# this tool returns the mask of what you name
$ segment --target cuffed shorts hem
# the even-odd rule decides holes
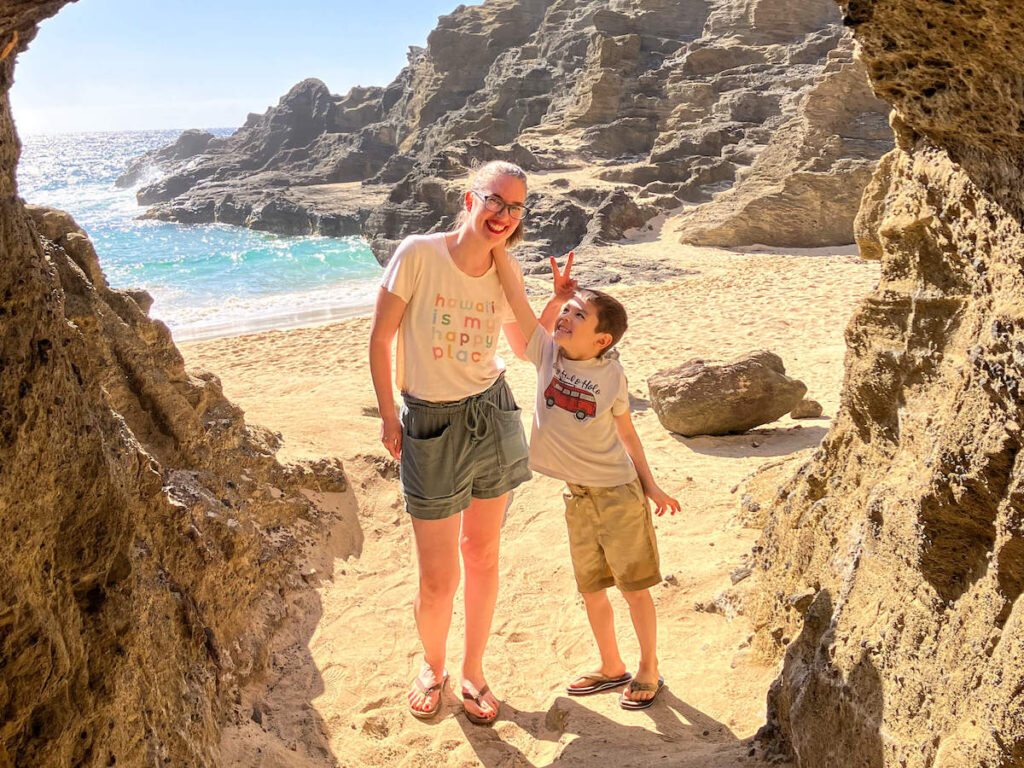
[[[580,594],[589,594],[599,592],[616,585],[614,578],[608,578],[599,581],[584,585],[577,582],[578,590]]]
[[[661,582],[663,577],[659,574],[658,574],[636,581],[620,583],[618,586],[621,591],[628,592],[640,591],[651,587]]]
[[[532,477],[532,472],[529,468],[527,459],[505,470],[505,474],[496,485],[485,487],[474,487],[471,498],[487,499],[499,497],[513,490],[523,483],[529,481]]]
[[[421,520],[438,520],[445,519],[461,512],[467,508],[472,500],[469,492],[442,499],[418,499],[407,494],[404,495],[407,514]]]

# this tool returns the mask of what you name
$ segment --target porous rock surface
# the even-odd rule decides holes
[[[309,498],[345,490],[345,478],[337,461],[283,467],[273,456],[280,440],[269,431],[245,423],[242,412],[225,399],[215,375],[186,369],[165,325],[146,316],[150,300],[146,293],[110,290],[88,239],[65,212],[25,206],[17,196],[14,172],[19,150],[7,96],[16,55],[33,38],[39,21],[57,11],[63,2],[0,2],[0,39],[6,43],[18,31],[18,48],[0,64],[0,335],[0,647],[0,765],[20,768],[77,766],[216,765],[220,728],[250,715],[239,708],[239,690],[263,671],[276,633],[293,602],[309,592],[296,567],[305,547],[322,539],[333,514]]]
[[[1013,768],[1024,764],[1024,461],[1021,451],[1024,420],[1024,277],[1020,255],[1024,252],[1024,121],[1021,2],[932,3],[925,0],[856,0],[843,6],[846,24],[853,27],[876,92],[893,105],[897,148],[883,159],[865,195],[856,228],[862,253],[881,258],[882,280],[846,326],[847,356],[841,408],[817,453],[764,504],[765,531],[757,549],[757,587],[747,602],[760,651],[782,659],[782,672],[771,688],[765,739],[794,754],[799,766],[875,766],[917,768]]]
[[[796,405],[790,413],[790,416],[795,419],[817,418],[821,416],[823,412],[823,408],[820,403],[812,399],[805,398]]]
[[[781,358],[767,350],[759,350],[725,363],[694,358],[678,366],[655,373],[647,380],[652,408],[663,426],[670,431],[687,436],[739,433],[760,425],[772,422],[791,411],[803,398],[807,390],[803,382],[787,376]]]
[[[289,233],[364,234],[383,263],[406,234],[449,228],[461,204],[465,174],[473,163],[498,158],[522,164],[534,180],[527,261],[618,238],[665,212],[696,206],[683,231],[686,240],[719,244],[819,245],[852,242],[856,202],[875,162],[891,145],[884,103],[872,97],[831,0],[488,0],[441,17],[424,48],[410,48],[408,65],[387,87],[355,88],[339,97],[314,78],[298,84],[264,115],[253,114],[233,136],[212,140],[207,150],[137,192],[150,217],[185,222],[219,221]],[[576,195],[546,183],[560,170],[583,170],[594,183]],[[309,190],[332,185],[345,193],[337,200]]]

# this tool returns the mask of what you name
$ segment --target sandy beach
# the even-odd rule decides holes
[[[576,673],[593,668],[596,657],[581,600],[575,591],[566,542],[559,482],[539,476],[516,492],[503,531],[499,601],[486,663],[489,683],[504,704],[493,729],[469,725],[450,689],[437,720],[422,724],[407,713],[404,695],[420,663],[411,605],[417,579],[410,526],[403,510],[396,469],[379,442],[375,402],[366,357],[370,318],[360,316],[325,325],[182,344],[187,364],[217,372],[228,397],[245,410],[247,419],[281,433],[283,461],[337,455],[344,463],[351,489],[335,500],[339,518],[329,552],[316,552],[303,572],[317,587],[318,605],[297,606],[289,633],[272,658],[271,673],[246,693],[253,717],[230,728],[222,746],[228,764],[253,766],[348,766],[610,766],[730,766],[756,763],[749,739],[764,722],[765,693],[777,670],[747,650],[751,627],[734,609],[741,605],[744,581],[733,587],[729,574],[744,563],[759,530],[744,526],[739,509],[747,477],[769,463],[793,466],[819,443],[838,408],[845,348],[842,332],[853,311],[878,278],[878,263],[860,260],[853,248],[794,253],[739,253],[677,244],[669,221],[659,238],[611,246],[601,252],[609,261],[656,260],[689,272],[659,283],[618,283],[608,288],[630,311],[630,327],[619,349],[629,379],[634,419],[659,483],[683,503],[682,514],[656,519],[665,581],[652,590],[658,608],[660,664],[668,686],[655,706],[645,712],[623,712],[614,693],[569,699],[563,688]],[[666,431],[649,405],[646,378],[694,357],[726,359],[753,349],[770,349],[825,408],[822,418],[796,421],[787,417],[743,435],[686,439]],[[536,379],[531,364],[513,358],[505,345],[509,382],[529,421]],[[633,665],[638,655],[623,599],[613,595],[624,658]],[[450,638],[449,670],[457,677],[462,632],[460,595]],[[702,610],[719,594],[719,610]]]

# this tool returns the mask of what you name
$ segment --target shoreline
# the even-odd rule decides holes
[[[260,334],[278,331],[282,332],[316,328],[343,320],[370,316],[374,308],[374,300],[354,304],[288,312],[277,312],[253,317],[240,322],[233,320],[216,323],[194,325],[178,330],[171,328],[174,344],[191,344]],[[729,271],[730,266],[740,267],[744,260],[760,258],[862,260],[856,244],[807,248],[782,248],[760,244],[738,248],[726,248],[673,243],[668,250],[676,250],[676,258],[669,258],[665,261],[681,267],[692,267],[694,259],[706,267],[709,261],[715,263],[715,268]],[[637,275],[609,285],[598,285],[598,287],[615,291],[629,290],[640,285],[659,285],[674,279],[652,280],[645,276]],[[598,251],[605,254],[623,250],[628,252],[638,246],[651,244],[639,239],[625,239],[617,243],[600,246]],[[527,274],[527,291],[533,300],[538,298],[530,288],[540,283],[547,283],[546,275],[539,279]],[[660,234],[653,242],[663,242]]]
[[[374,306],[372,303],[361,304],[258,316],[240,323],[234,321],[187,327],[180,330],[170,329],[175,344],[178,345],[255,335],[277,331],[281,332],[307,328],[315,328],[342,320],[371,315]]]

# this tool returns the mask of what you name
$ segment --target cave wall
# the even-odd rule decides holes
[[[783,662],[769,695],[768,723],[761,737],[805,766],[904,766],[908,768],[1007,768],[1024,765],[1024,479],[1021,430],[1024,423],[1024,241],[1021,172],[1024,162],[1024,71],[1019,54],[1024,44],[1024,3],[983,0],[967,3],[914,0],[854,0],[842,6],[877,94],[892,104],[897,148],[883,158],[865,193],[855,230],[863,256],[881,259],[881,281],[849,322],[841,410],[816,454],[780,488],[758,547],[759,581],[751,603],[758,650]]]
[[[17,55],[35,35],[38,22],[58,11],[64,2],[0,2],[0,47],[18,37],[0,69],[0,479],[0,766],[203,766],[216,764],[219,729],[239,716],[237,691],[265,667],[268,645],[287,613],[289,596],[304,588],[295,568],[301,549],[322,538],[332,516],[306,499],[303,488],[342,491],[346,483],[339,464],[326,461],[315,467],[285,467],[274,460],[278,437],[244,422],[243,413],[224,398],[215,375],[187,370],[164,325],[147,317],[147,294],[110,290],[88,238],[65,212],[27,206],[17,197],[16,170],[20,149],[7,96]]]

